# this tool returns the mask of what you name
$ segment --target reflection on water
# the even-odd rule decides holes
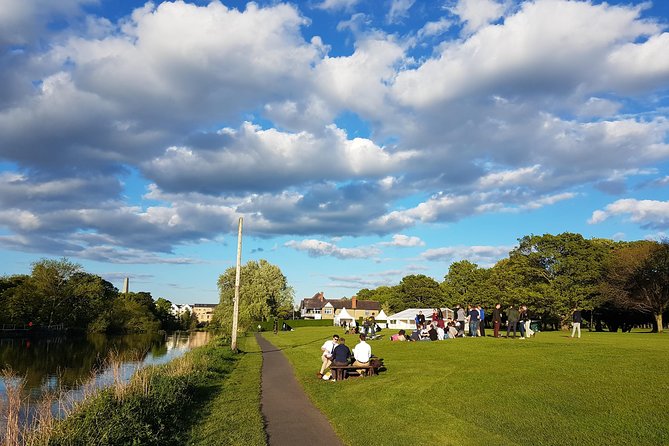
[[[50,390],[61,390],[72,393],[77,393],[82,383],[93,379],[95,386],[103,386],[111,382],[108,376],[110,372],[105,362],[112,352],[116,358],[122,360],[121,369],[125,380],[139,367],[151,364],[162,364],[182,355],[188,350],[205,344],[209,338],[209,333],[197,332],[196,333],[148,334],[119,336],[91,335],[82,338],[60,337],[29,339],[0,339],[0,368],[11,368],[18,377],[25,377],[26,382],[25,389],[32,401],[39,399],[44,392]],[[5,398],[5,385],[0,379],[0,400]]]

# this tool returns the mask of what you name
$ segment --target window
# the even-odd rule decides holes
[[[332,308],[325,308],[324,310],[324,314],[332,314]]]

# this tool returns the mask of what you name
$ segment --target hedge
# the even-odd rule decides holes
[[[278,319],[278,325],[280,330],[284,322],[293,328],[304,327],[313,327],[334,326],[334,320],[330,319],[313,320],[309,319]],[[260,321],[254,322],[251,326],[251,330],[256,331],[259,324],[261,327],[261,331],[273,331],[274,325],[274,319],[269,321]]]

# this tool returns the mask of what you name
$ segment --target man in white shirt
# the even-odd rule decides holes
[[[359,336],[360,342],[354,347],[353,352],[354,359],[353,366],[368,366],[372,354],[371,347],[366,341],[366,337],[363,333]],[[361,375],[367,370],[365,369],[357,369],[358,373]]]
[[[334,334],[331,340],[326,341],[321,347],[322,355],[322,365],[320,371],[317,375],[321,379],[326,370],[331,364],[332,355],[335,347],[337,346],[340,335]]]

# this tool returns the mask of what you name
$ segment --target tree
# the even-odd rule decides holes
[[[441,287],[444,293],[446,304],[452,308],[457,304],[480,304],[487,305],[488,303],[484,302],[485,290],[485,283],[488,275],[487,270],[480,268],[475,264],[467,260],[451,263],[448,274],[444,278]]]
[[[396,289],[396,291],[388,302],[391,311],[396,312],[409,308],[424,308],[441,306],[443,303],[443,294],[438,282],[432,278],[421,274],[422,275],[410,275],[403,278]]]
[[[248,328],[253,321],[266,320],[292,311],[294,293],[292,288],[287,285],[287,281],[279,267],[262,259],[258,261],[250,261],[245,265],[241,267],[239,313],[238,325],[240,330]],[[212,321],[212,325],[216,325],[227,330],[232,327],[232,314],[236,271],[236,267],[230,267],[219,277],[218,284],[220,296],[220,304],[216,307]]]
[[[176,317],[172,312],[172,303],[168,300],[164,298],[158,298],[155,302],[155,312],[156,316],[160,322],[163,330],[171,331],[179,329],[179,323]]]
[[[669,306],[669,243],[665,241],[661,243],[646,241],[623,244],[619,249],[615,250],[606,270],[606,280],[601,283],[602,295],[618,307],[625,309],[653,315],[654,319],[654,332],[662,333],[663,329],[662,315]]]
[[[575,305],[586,310],[592,310],[597,302],[596,298],[599,293],[599,282],[602,278],[605,262],[613,246],[611,241],[597,240],[586,240],[580,234],[564,233],[559,235],[527,236],[519,239],[519,246],[510,253],[509,262],[506,266],[511,274],[523,279],[517,285],[525,295],[525,302],[530,301],[535,311],[565,322]]]

